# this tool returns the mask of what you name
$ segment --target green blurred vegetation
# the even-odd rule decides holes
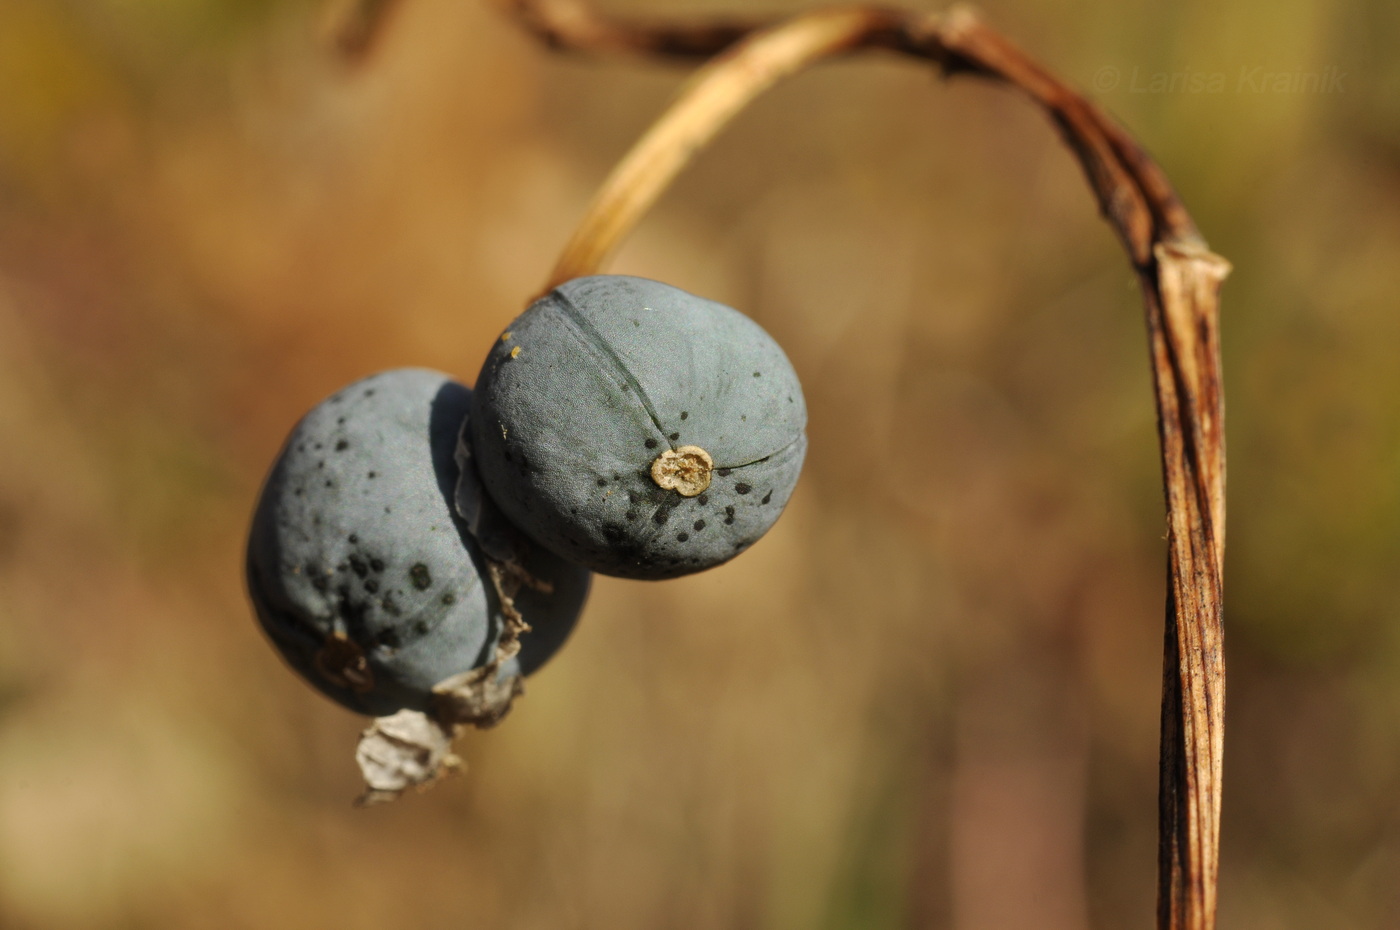
[[[1141,309],[1132,278],[1071,159],[1039,114],[1009,92],[883,58],[829,65],[762,99],[686,174],[613,269],[656,277],[747,310],[786,346],[809,391],[811,457],[789,511],[766,541],[728,567],[655,586],[602,579],[578,632],[502,728],[465,739],[469,773],[392,807],[357,811],[351,749],[361,723],[294,680],[260,638],[240,589],[243,528],[264,469],[300,413],[350,379],[400,364],[432,365],[471,380],[489,341],[537,288],[598,181],[685,78],[682,68],[550,56],[481,4],[402,0],[374,52],[358,66],[337,59],[319,38],[317,4],[238,0],[0,0],[0,928],[829,928],[1111,928],[1148,925],[1154,898],[1157,709],[1163,600],[1163,516]],[[1161,160],[1214,248],[1236,264],[1224,300],[1231,505],[1226,588],[1230,669],[1221,926],[1237,930],[1400,927],[1400,94],[1400,9],[1391,0],[1147,3],[1070,10],[1043,0],[987,3],[988,18],[1114,111]],[[1318,74],[1343,74],[1329,92],[1254,88],[1251,73]],[[619,0],[614,8],[680,15],[722,9],[710,0]]]

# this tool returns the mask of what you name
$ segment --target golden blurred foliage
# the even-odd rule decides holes
[[[0,927],[27,930],[118,928],[949,928],[1067,930],[1147,925],[1153,908],[1164,526],[1145,342],[1135,285],[1073,162],[1036,111],[1008,92],[878,57],[824,66],[764,98],[699,159],[624,251],[614,270],[654,277],[746,310],[785,345],[809,392],[811,453],[789,513],[751,554],[703,575],[657,585],[600,578],[579,630],[500,729],[466,737],[467,773],[392,806],[358,811],[351,748],[363,723],[297,682],[263,641],[241,591],[242,535],[265,468],[299,415],[352,378],[403,364],[437,367],[470,381],[494,335],[538,288],[595,186],[685,78],[678,66],[551,56],[482,3],[400,0],[362,60],[349,62],[323,42],[315,4],[205,0],[0,0]],[[1236,930],[1400,927],[1400,108],[1400,9],[1390,0],[1146,3],[1071,10],[1044,0],[1001,0],[986,17],[1101,100],[1155,151],[1215,249],[1234,263],[1223,318],[1231,451],[1227,613],[1230,672],[1220,925]],[[609,8],[675,16],[725,11],[700,0],[619,0]]]

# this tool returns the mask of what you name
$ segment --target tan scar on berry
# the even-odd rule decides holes
[[[712,457],[703,448],[688,445],[664,451],[651,464],[651,476],[656,484],[664,489],[676,490],[682,497],[693,497],[702,493],[710,486],[714,465]]]

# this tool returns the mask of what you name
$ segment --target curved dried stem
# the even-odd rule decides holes
[[[1163,172],[1132,137],[1084,97],[962,7],[940,16],[872,7],[846,7],[815,11],[784,23],[647,23],[609,19],[576,0],[494,0],[550,47],[570,51],[689,57],[717,55],[609,178],[556,267],[551,283],[597,270],[673,178],[741,107],[774,83],[826,57],[861,49],[879,49],[933,61],[947,74],[964,73],[1009,84],[1045,110],[1077,157],[1103,214],[1115,231],[1140,279],[1150,343],[1168,518],[1168,584],[1161,737],[1158,927],[1168,930],[1209,930],[1215,925],[1224,699],[1222,576],[1224,537],[1224,426],[1219,351],[1219,291],[1230,265],[1211,253]]]
[[[673,105],[633,147],[605,181],[559,259],[545,290],[599,269],[665,189],[706,143],[757,97],[783,79],[820,60],[859,44],[864,37],[878,31],[888,31],[897,21],[881,11],[860,7],[823,9],[753,34],[701,68]]]

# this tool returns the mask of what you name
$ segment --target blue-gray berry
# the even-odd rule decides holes
[[[492,662],[505,620],[486,559],[452,506],[459,471],[454,458],[459,430],[471,407],[471,391],[441,374],[419,369],[396,369],[356,382],[315,407],[293,430],[268,476],[255,512],[247,553],[247,581],[259,622],[284,657],[306,680],[348,709],[384,716],[404,708],[428,710],[434,684]],[[500,677],[533,671],[561,645],[577,619],[589,586],[589,573],[534,545],[519,549],[524,570],[553,591],[523,586],[513,601],[533,630],[521,640],[521,652],[500,667]]]
[[[509,519],[539,544],[604,574],[647,579],[669,578],[712,567],[743,551],[772,526],[796,485],[806,448],[806,409],[798,378],[781,348],[756,323],[736,310],[654,281],[626,276],[591,276],[568,281],[535,303],[511,324],[486,358],[476,386],[470,428],[477,467],[488,493]]]

